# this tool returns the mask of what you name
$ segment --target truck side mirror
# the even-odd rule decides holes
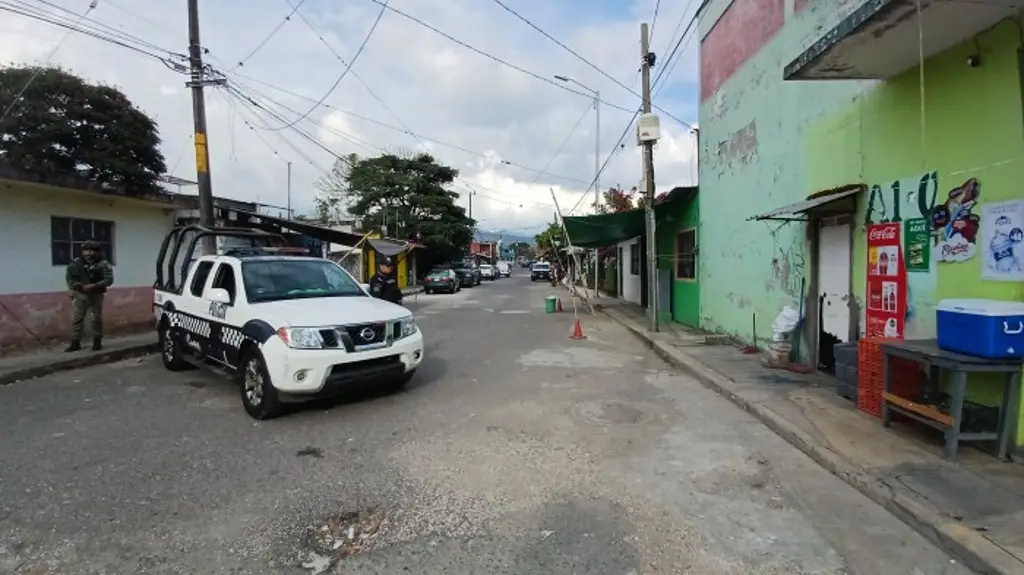
[[[226,289],[220,288],[210,288],[207,293],[207,299],[211,302],[230,305],[231,301],[230,296]]]

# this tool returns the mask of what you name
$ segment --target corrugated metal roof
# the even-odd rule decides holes
[[[785,216],[794,216],[806,214],[807,212],[814,211],[825,208],[830,204],[858,194],[864,190],[866,186],[860,185],[847,187],[835,193],[819,195],[812,198],[780,207],[765,213],[748,218],[748,221],[756,221],[772,219],[779,219]]]

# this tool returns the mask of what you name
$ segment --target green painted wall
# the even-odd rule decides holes
[[[1024,164],[1024,126],[1018,58],[1019,30],[1009,21],[969,42],[925,62],[924,135],[922,139],[920,72],[917,68],[878,87],[841,111],[822,119],[807,132],[805,189],[821,189],[853,181],[880,186],[885,206],[876,198],[872,206],[872,222],[894,218],[897,205],[901,221],[921,216],[918,189],[921,177],[934,175],[938,185],[927,187],[925,208],[933,206],[931,195],[937,191],[935,203],[945,203],[948,192],[974,177],[980,182],[980,201],[972,213],[980,215],[987,202],[1024,198],[1021,175]],[[985,228],[978,235],[975,255],[963,262],[932,261],[930,272],[908,274],[908,298],[907,339],[935,337],[935,304],[943,298],[986,298],[1024,302],[1024,282],[982,280]],[[855,296],[863,309],[866,266],[866,234],[859,233],[853,254]],[[972,400],[996,405],[999,398],[996,381],[970,386]],[[860,200],[857,218],[859,229],[866,223],[870,194]],[[965,65],[966,58],[980,49],[982,66],[972,69]],[[1018,444],[1024,444],[1024,424],[1018,425]],[[900,191],[895,200],[892,191],[894,182]],[[932,255],[940,251],[932,246]]]
[[[701,328],[752,341],[755,317],[757,338],[763,342],[770,340],[772,323],[785,304],[798,308],[801,278],[810,277],[809,260],[804,254],[804,225],[746,221],[753,216],[803,199],[816,190],[807,186],[803,145],[805,132],[823,116],[840,110],[878,82],[783,82],[782,77],[785,66],[860,3],[844,1],[829,9],[816,8],[788,14],[784,28],[713,95],[700,105],[700,239]]]
[[[700,303],[700,280],[683,280],[676,278],[675,269],[676,257],[676,237],[678,233],[688,229],[697,229],[699,242],[699,197],[692,200],[678,200],[667,206],[665,211],[659,214],[656,224],[656,240],[659,268],[672,270],[673,277],[672,284],[672,309],[660,314],[663,319],[670,320],[692,327],[699,327]]]

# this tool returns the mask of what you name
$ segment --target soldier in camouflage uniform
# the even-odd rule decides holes
[[[70,352],[80,350],[86,316],[91,314],[91,329],[93,337],[92,350],[102,350],[102,307],[104,294],[114,281],[113,269],[109,262],[103,258],[100,244],[94,241],[86,241],[82,247],[81,256],[75,259],[67,266],[66,275],[67,286],[70,290],[73,307],[72,334],[71,343],[65,351]]]

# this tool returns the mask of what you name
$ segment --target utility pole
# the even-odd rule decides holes
[[[596,120],[595,145],[595,179],[594,184],[595,206],[596,213],[600,205],[600,174],[601,170],[600,161],[600,95],[599,91],[595,91],[594,105]],[[598,250],[596,247],[593,252],[594,272],[593,296],[596,301],[599,296],[598,286],[599,270],[599,265]]]
[[[292,216],[292,190],[291,183],[292,165],[291,161],[287,161],[287,211],[289,220],[293,219]]]
[[[651,316],[651,328],[653,332],[659,332],[658,278],[656,246],[656,225],[654,208],[655,188],[653,156],[653,140],[642,141],[644,167],[646,232],[647,238],[646,243],[648,267],[647,273],[648,285],[648,306]],[[641,23],[642,88],[642,114],[650,114],[652,109],[651,98],[651,84],[650,71],[653,58],[649,48],[649,31],[647,23]]]
[[[188,16],[190,79],[188,85],[192,91],[194,126],[194,140],[199,198],[200,220],[201,225],[212,227],[215,223],[211,176],[209,168],[209,153],[208,149],[204,87],[206,83],[202,58],[198,9],[198,0],[187,0]],[[206,254],[216,253],[216,238],[208,235],[203,241],[203,249]]]

